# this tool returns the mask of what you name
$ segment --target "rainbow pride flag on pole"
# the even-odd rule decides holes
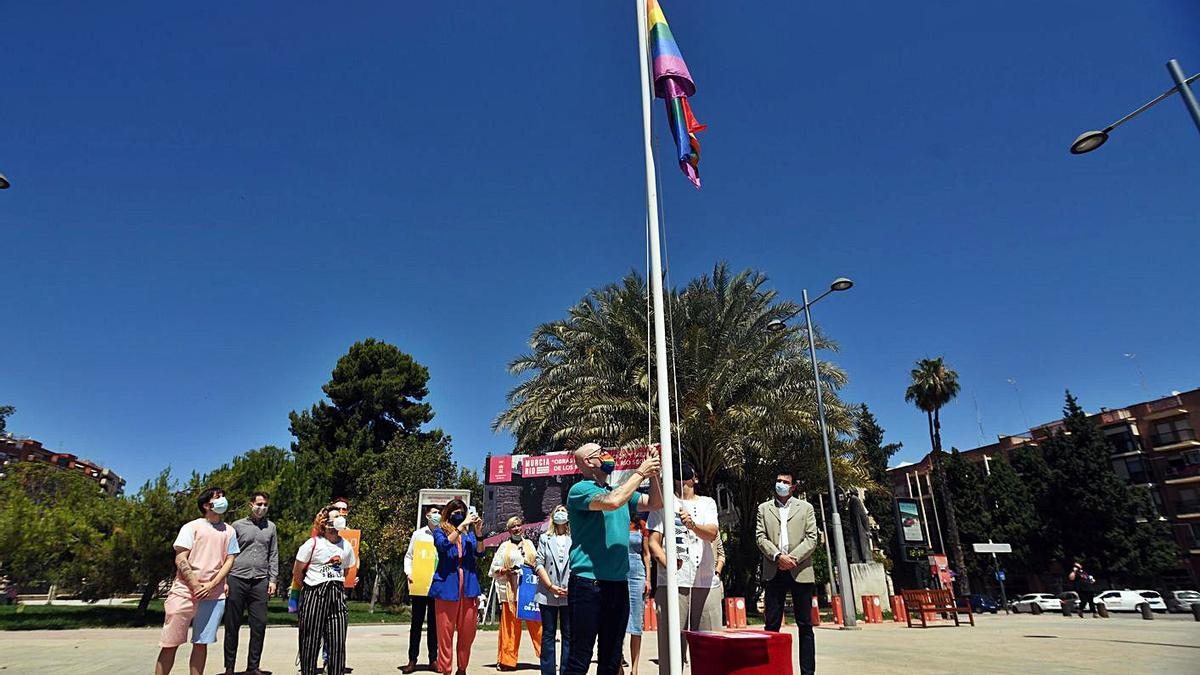
[[[697,122],[687,98],[695,95],[696,87],[660,6],[658,0],[646,0],[649,42],[651,54],[655,96],[665,99],[670,128],[678,150],[678,157],[681,170],[696,187],[701,187],[698,170],[700,145],[696,133],[705,130],[707,126]]]

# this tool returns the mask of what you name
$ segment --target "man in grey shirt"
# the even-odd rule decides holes
[[[226,675],[234,675],[239,635],[244,610],[249,612],[250,636],[249,653],[245,675],[262,675],[259,667],[266,627],[268,598],[275,595],[279,563],[276,525],[266,518],[270,497],[264,492],[255,492],[250,501],[251,516],[233,522],[233,526],[241,551],[228,577],[224,621],[225,631],[224,658]]]

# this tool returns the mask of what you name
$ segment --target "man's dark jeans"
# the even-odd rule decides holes
[[[596,647],[597,665],[597,675],[617,675],[621,669],[622,645],[628,622],[629,612],[629,594],[627,581],[598,581],[572,575],[569,582],[568,593],[571,629],[571,638],[565,675],[587,675],[594,647]]]
[[[411,617],[409,647],[409,661],[414,664],[418,660],[423,622],[427,622],[426,632],[429,663],[435,662],[437,657],[437,632],[433,598],[426,596],[412,596]]]
[[[798,629],[798,646],[801,675],[812,675],[815,671],[815,641],[811,618],[811,606],[814,584],[795,582],[788,572],[780,570],[765,586],[765,627],[767,631],[778,632],[781,626],[786,596],[790,593],[792,598],[795,618]]]
[[[250,637],[247,670],[253,670],[259,668],[267,620],[268,578],[247,580],[230,575],[227,579],[227,591],[223,621],[225,629],[224,650],[224,661],[226,670],[234,670],[238,647],[238,635],[242,622],[243,611],[249,610]]]

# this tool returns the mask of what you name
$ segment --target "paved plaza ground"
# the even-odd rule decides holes
[[[825,673],[985,672],[1002,673],[1059,672],[1190,674],[1200,673],[1200,625],[1189,615],[1161,616],[1150,622],[1133,615],[1115,615],[1108,620],[1067,618],[1056,615],[979,616],[977,627],[909,629],[900,624],[873,625],[852,632],[823,628],[817,630],[818,671]],[[157,629],[87,629],[70,631],[0,632],[0,671],[6,675],[17,673],[119,674],[152,672],[158,633]],[[348,642],[349,663],[355,675],[396,674],[407,653],[407,625],[361,626],[351,626]],[[270,627],[267,634],[263,666],[278,675],[293,675],[297,630],[288,627]],[[468,673],[495,673],[497,632],[480,631]],[[521,653],[524,672],[537,673],[532,649],[525,635]],[[208,673],[222,673],[220,642],[210,648]],[[182,647],[174,673],[186,673],[187,648]],[[655,640],[647,639],[643,657],[656,658]],[[649,662],[642,673],[655,674],[658,668]],[[244,650],[238,667],[244,666]],[[248,636],[242,635],[243,650]]]

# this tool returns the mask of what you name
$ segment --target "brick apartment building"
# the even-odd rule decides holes
[[[101,466],[90,461],[71,454],[49,450],[36,440],[18,438],[4,434],[0,439],[0,465],[10,462],[29,461],[51,465],[67,471],[77,471],[95,482],[109,495],[118,496],[123,494],[126,481],[110,469]]]
[[[1200,443],[1196,431],[1200,424],[1200,388],[1154,400],[1137,403],[1118,409],[1104,409],[1088,418],[1098,425],[1112,446],[1111,460],[1115,472],[1131,485],[1147,490],[1159,517],[1166,520],[1179,553],[1180,566],[1163,577],[1168,585],[1194,588],[1200,585]],[[927,534],[932,549],[942,552],[946,549],[941,539],[941,516],[938,503],[932,498],[931,459],[927,455],[919,462],[889,470],[895,496],[919,498],[926,515],[926,522],[933,527]],[[999,455],[1007,456],[1016,448],[1027,445],[1037,447],[1039,442],[1049,438],[1064,422],[1060,420],[1030,429],[1027,436],[1000,436],[998,442],[962,452],[964,459],[983,464],[986,472],[991,459]]]

